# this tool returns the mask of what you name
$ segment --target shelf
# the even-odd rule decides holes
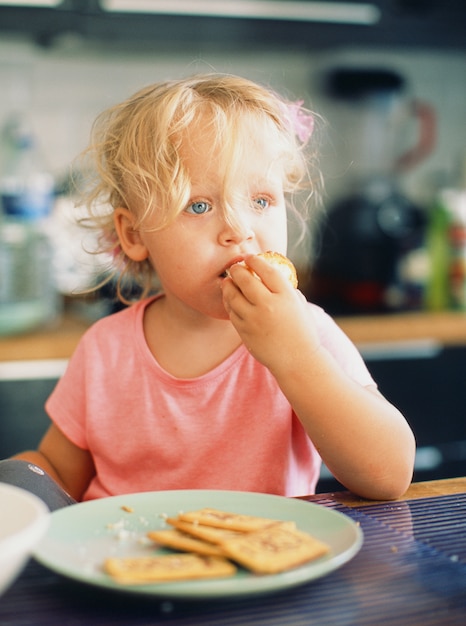
[[[456,312],[446,311],[435,313],[418,312],[372,316],[367,316],[336,318],[338,324],[352,340],[357,345],[376,343],[431,340],[446,345],[461,345],[466,344],[466,312]]]
[[[346,317],[335,320],[357,346],[361,346],[369,344],[424,340],[433,340],[445,345],[466,345],[466,312],[443,312],[435,313],[415,312],[409,313],[374,316]],[[81,336],[89,326],[89,322],[71,315],[66,315],[51,327],[37,332],[14,336],[0,338],[0,361],[9,361],[47,359],[67,359],[73,352]]]

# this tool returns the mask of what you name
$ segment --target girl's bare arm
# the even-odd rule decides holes
[[[40,443],[37,451],[28,451],[18,454],[13,458],[29,461],[39,466],[60,484],[70,496],[79,501],[82,497],[95,473],[94,463],[89,452],[80,448],[71,442],[53,423]]]
[[[277,367],[274,372],[282,390],[287,397],[319,452],[326,465],[336,478],[350,490],[364,497],[376,499],[393,499],[401,496],[407,489],[412,479],[415,450],[414,436],[402,414],[379,393],[375,387],[363,387],[348,378],[331,356],[323,348],[310,359],[306,360],[305,355],[294,363]]]
[[[330,353],[321,345],[316,331],[309,322],[309,308],[301,293],[292,288],[278,272],[260,259],[254,257],[247,262],[261,278],[264,284],[251,277],[250,273],[242,267],[231,267],[232,280],[224,283],[224,301],[231,320],[250,352],[271,371],[329,469],[342,484],[361,496],[376,499],[391,499],[401,496],[407,488],[412,478],[415,450],[414,436],[403,415],[373,387],[365,388],[353,381],[341,368]]]

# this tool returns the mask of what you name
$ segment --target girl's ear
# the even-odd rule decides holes
[[[123,207],[115,208],[114,215],[114,223],[118,236],[121,247],[127,256],[134,261],[143,261],[150,255],[138,231],[134,229],[134,224],[135,218],[129,210]]]

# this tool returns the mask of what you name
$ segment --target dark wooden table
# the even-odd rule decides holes
[[[466,623],[466,477],[412,485],[403,498],[393,502],[373,502],[362,500],[344,492],[311,496],[303,499],[344,513],[360,524],[364,534],[363,548],[353,559],[338,570],[323,578],[277,594],[229,600],[179,602],[121,594],[85,586],[57,575],[31,560],[20,577],[0,600],[0,625],[5,626],[117,626],[124,625],[147,626],[156,624],[218,626],[272,625],[277,626],[343,625],[462,626]]]

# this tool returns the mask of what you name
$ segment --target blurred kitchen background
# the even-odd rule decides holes
[[[36,367],[19,348],[49,332],[59,342],[62,319],[70,315],[87,323],[115,309],[111,294],[102,293],[100,298],[82,298],[76,294],[94,281],[106,261],[82,252],[82,234],[72,223],[74,209],[71,178],[73,160],[86,145],[93,120],[101,110],[127,97],[146,83],[207,71],[233,72],[269,85],[295,99],[301,99],[327,121],[320,131],[323,176],[325,180],[324,208],[310,220],[312,235],[295,247],[296,232],[292,226],[290,254],[299,271],[301,289],[338,319],[381,319],[378,340],[357,342],[383,392],[404,411],[420,443],[415,476],[419,479],[466,474],[466,394],[464,387],[466,336],[462,312],[466,310],[466,5],[464,0],[361,0],[357,2],[262,0],[65,0],[0,2],[0,192],[3,199],[0,226],[0,458],[36,443],[47,422],[42,406],[67,360],[48,358],[47,350],[35,357]],[[442,333],[428,331],[422,340],[385,338],[384,321],[394,316],[428,325],[430,317],[449,312],[445,324],[459,327],[454,340],[444,341]],[[321,490],[336,485],[323,471]]]

